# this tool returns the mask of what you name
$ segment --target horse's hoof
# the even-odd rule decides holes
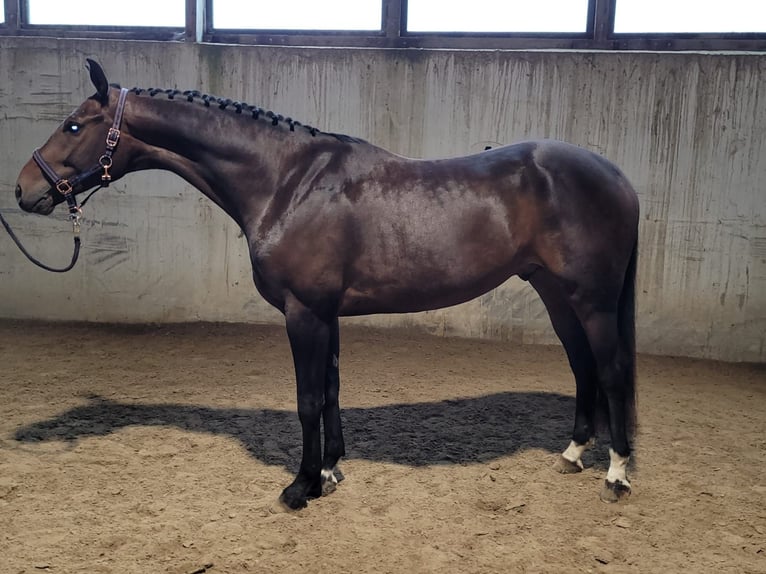
[[[631,489],[629,485],[618,482],[611,482],[606,479],[600,494],[600,499],[606,503],[615,503],[628,498],[631,493]]]
[[[306,507],[308,500],[318,498],[322,494],[320,482],[319,480],[308,483],[300,475],[293,483],[284,489],[279,499],[281,503],[291,510],[298,510]]]
[[[284,490],[279,498],[279,502],[288,510],[299,510],[307,507],[307,499],[305,496],[295,495],[288,492],[289,488]]]
[[[564,474],[580,473],[583,469],[582,463],[579,459],[576,463],[569,460],[562,455],[561,454],[555,463],[553,468],[558,472]]]
[[[321,474],[321,480],[322,496],[328,495],[335,491],[339,482],[334,473],[332,469],[322,469]]]

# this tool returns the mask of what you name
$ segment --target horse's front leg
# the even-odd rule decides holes
[[[303,453],[300,469],[294,481],[283,491],[280,500],[291,509],[299,509],[306,506],[308,500],[322,495],[321,477],[322,459],[320,429],[320,421],[325,401],[325,376],[330,337],[330,325],[318,317],[309,309],[296,300],[288,302],[285,312],[287,331],[294,359],[297,387],[297,399],[299,419],[302,427],[303,445]]]

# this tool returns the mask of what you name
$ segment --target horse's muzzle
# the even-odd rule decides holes
[[[23,211],[47,215],[53,211],[56,205],[51,193],[47,192],[39,196],[35,200],[24,199],[21,186],[17,184],[15,191],[15,195],[19,206]]]

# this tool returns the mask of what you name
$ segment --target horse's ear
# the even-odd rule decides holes
[[[89,70],[91,80],[96,88],[97,92],[94,98],[101,102],[104,105],[108,103],[108,95],[109,85],[105,73],[99,64],[95,61],[88,58],[87,61],[87,66]]]

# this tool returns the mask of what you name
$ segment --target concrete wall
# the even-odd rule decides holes
[[[448,156],[481,150],[484,146],[542,137],[563,139],[599,151],[622,167],[639,191],[642,207],[639,277],[639,350],[643,352],[766,362],[766,59],[763,55],[460,51],[403,51],[215,46],[168,43],[1,38],[0,51],[0,208],[36,255],[50,262],[68,262],[72,237],[63,212],[47,218],[19,213],[12,195],[19,168],[65,116],[93,90],[83,66],[85,56],[100,60],[111,80],[127,86],[193,88],[258,104],[327,130],[357,135],[402,154],[420,157]],[[281,317],[259,298],[252,285],[246,248],[238,230],[210,201],[176,177],[160,171],[131,175],[96,196],[86,208],[81,263],[67,275],[52,275],[30,265],[7,239],[0,238],[0,317],[121,321],[279,321]],[[533,290],[514,278],[486,296],[457,308],[408,316],[382,316],[358,319],[371,325],[421,327],[440,334],[497,338],[526,343],[556,343],[544,309]]]

